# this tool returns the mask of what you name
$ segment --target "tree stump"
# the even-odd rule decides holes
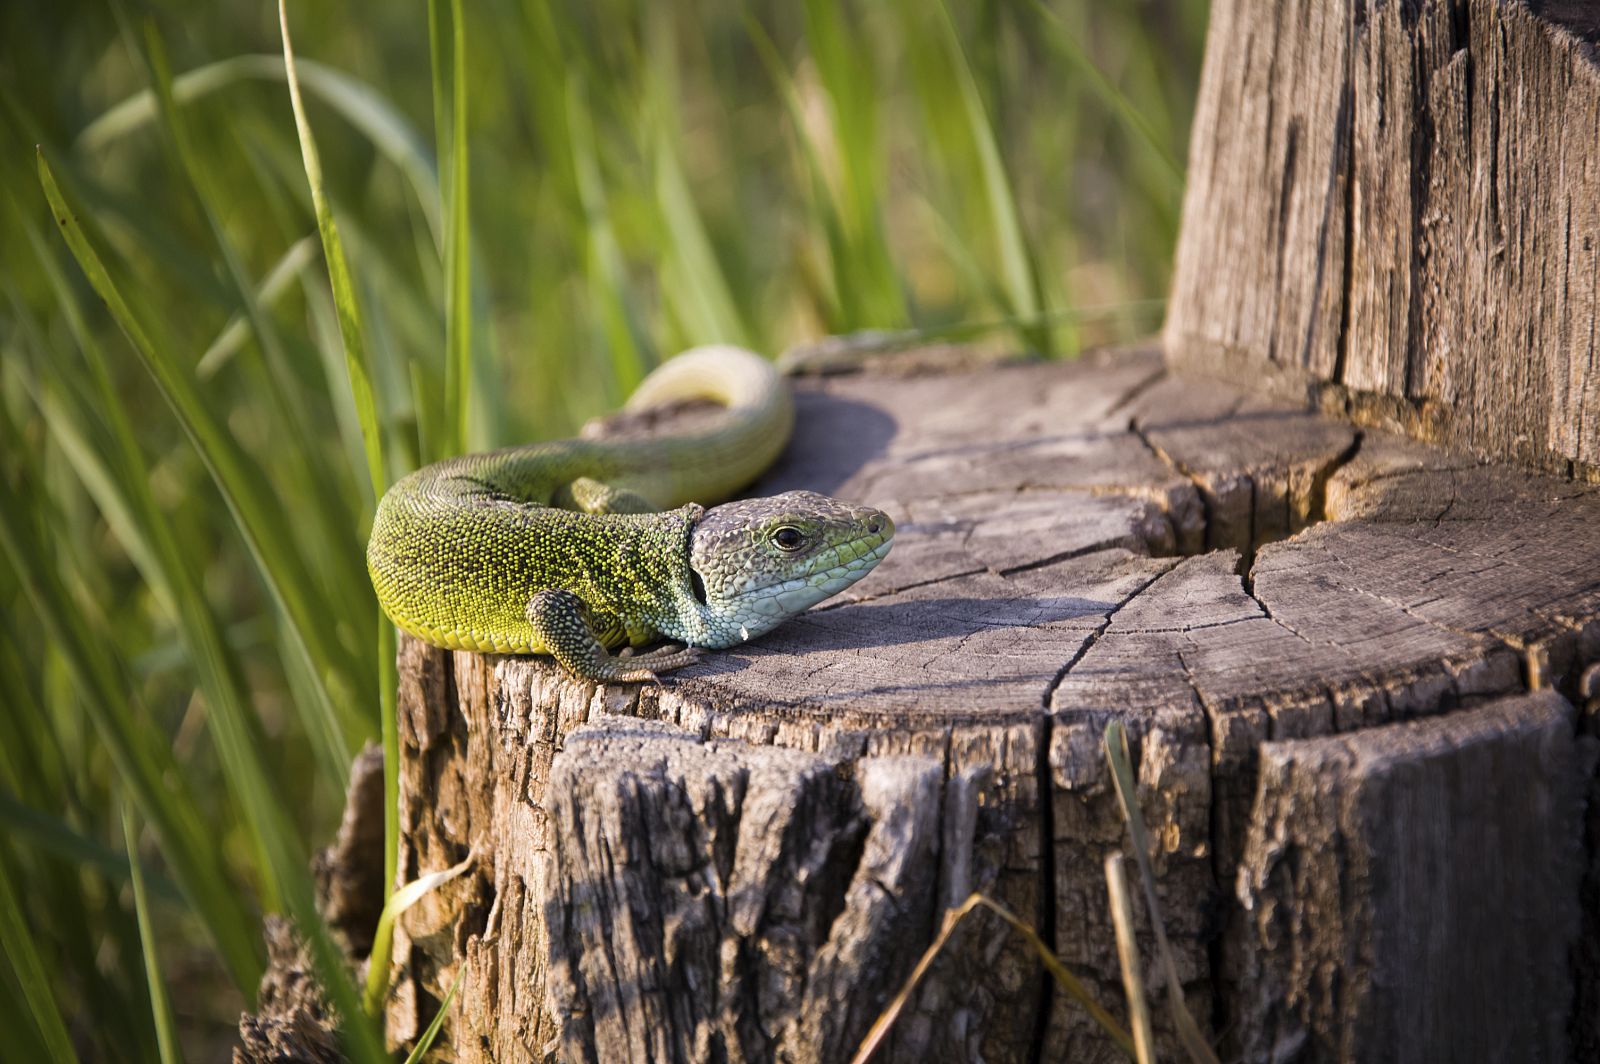
[[[1225,1060],[1595,1059],[1600,1053],[1600,809],[1594,775],[1600,646],[1600,23],[1587,5],[1529,0],[1216,0],[1164,347],[1054,365],[942,368],[920,353],[800,385],[795,440],[758,493],[806,487],[886,508],[901,531],[889,560],[849,593],[762,638],[644,690],[576,682],[547,662],[401,647],[402,875],[407,879],[475,857],[471,872],[434,892],[400,922],[389,1033],[410,1042],[465,965],[440,1054],[450,1061],[830,1061],[846,1059],[938,931],[942,910],[981,890],[1029,922],[1114,1013],[1125,1014],[1101,859],[1127,842],[1100,742],[1107,721],[1126,725],[1183,995]],[[1112,1060],[1120,1055],[1000,921],[978,912],[955,932],[902,1013],[881,1060]],[[1148,914],[1137,907],[1147,986],[1159,984]],[[1161,1011],[1157,1049],[1179,1059]]]
[[[840,600],[654,687],[593,686],[540,659],[445,653],[408,640],[401,646],[402,875],[406,880],[475,855],[472,871],[433,893],[401,920],[389,1032],[406,1042],[426,1024],[463,963],[468,973],[446,1028],[446,1060],[846,1060],[938,929],[941,911],[980,889],[1031,922],[1114,1013],[1124,1014],[1101,858],[1127,843],[1099,740],[1109,719],[1128,726],[1166,921],[1191,1009],[1232,1050],[1288,1059],[1419,1058],[1369,1050],[1386,1031],[1430,1035],[1414,1016],[1440,972],[1455,980],[1437,1001],[1463,1006],[1493,999],[1461,1030],[1552,1061],[1594,1036],[1595,966],[1568,957],[1595,936],[1578,903],[1596,887],[1584,841],[1593,727],[1573,706],[1594,693],[1600,649],[1600,488],[1479,462],[1170,371],[1147,349],[1060,364],[1019,364],[956,372],[864,373],[800,383],[796,438],[760,492],[807,486],[886,507],[902,531],[888,560]],[[957,932],[898,1022],[884,1060],[1112,1060],[1119,1054],[999,921],[977,914]],[[1158,983],[1146,914],[1140,914],[1147,983]]]

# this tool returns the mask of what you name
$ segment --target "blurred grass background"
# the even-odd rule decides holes
[[[348,353],[323,251],[286,85],[276,8],[264,3],[90,2],[0,6],[0,840],[0,1016],[11,1060],[166,1060],[220,1056],[262,970],[260,915],[306,904],[306,854],[332,836],[350,757],[392,706],[392,634],[381,628],[362,560],[374,485],[445,454],[562,435],[619,400],[660,359],[696,342],[735,341],[773,355],[795,343],[865,328],[948,331],[1000,322],[987,341],[1056,356],[1147,333],[1158,325],[1181,196],[1181,165],[1207,12],[1182,0],[921,0],[555,4],[545,0],[289,6],[307,112],[350,267],[359,349]]]

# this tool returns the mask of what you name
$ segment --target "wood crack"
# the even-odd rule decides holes
[[[1257,619],[1253,617],[1237,617],[1215,622],[1167,627],[1162,626],[1119,629],[1119,634],[1133,635],[1183,634],[1226,627]]]
[[[1166,380],[1170,372],[1164,365],[1154,372],[1131,387],[1108,408],[1105,415],[1108,420],[1133,403],[1157,385]]]
[[[1064,551],[1047,557],[995,570],[987,570],[1003,578],[1048,567],[1066,561],[1119,548],[1120,541],[1126,537],[1117,537]]]
[[[1207,493],[1195,474],[1184,466],[1151,439],[1149,434],[1137,417],[1129,419],[1128,431],[1138,438],[1147,450],[1174,473],[1189,480],[1196,489],[1203,501]],[[1210,518],[1209,513],[1207,517],[1208,525]],[[1224,416],[1217,421],[1225,420]]]
[[[1308,527],[1330,520],[1327,510],[1327,498],[1328,486],[1333,476],[1359,456],[1365,439],[1365,431],[1357,429],[1354,433],[1350,444],[1317,470],[1313,477],[1308,508]]]
[[[1159,579],[1166,572],[1159,572],[1151,575],[1105,613],[1102,620],[1086,638],[1068,662],[1063,665],[1046,688],[1041,701],[1048,717],[1055,692],[1071,671],[1090,651],[1109,627],[1117,614]]]
[[[1049,693],[1044,698],[1044,713],[1035,757],[1035,779],[1040,811],[1040,904],[1038,933],[1043,941],[1059,952],[1057,939],[1056,864],[1055,820],[1050,752],[1054,726],[1053,716],[1049,711]],[[1055,992],[1054,979],[1041,967],[1037,1009],[1032,1041],[1028,1049],[1028,1060],[1033,1064],[1042,1064],[1049,1059],[1052,1004]]]
[[[1263,617],[1309,646],[1316,646],[1315,642],[1275,615],[1269,605],[1256,593],[1254,585],[1254,560],[1241,576],[1241,586],[1247,596],[1253,600],[1261,611]]]

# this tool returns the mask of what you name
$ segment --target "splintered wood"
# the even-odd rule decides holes
[[[450,654],[407,640],[401,650],[402,878],[476,858],[472,871],[442,887],[401,920],[388,1025],[400,1043],[417,1036],[463,963],[468,974],[446,1027],[447,1060],[833,1061],[846,1059],[937,932],[943,910],[982,890],[1034,925],[1113,1013],[1126,1015],[1102,860],[1127,844],[1099,738],[1112,718],[1129,731],[1166,919],[1190,1008],[1230,1055],[1339,1059],[1391,1033],[1404,1044],[1423,980],[1449,972],[1450,1003],[1495,999],[1469,1031],[1559,1053],[1592,1037],[1593,1014],[1565,1026],[1574,999],[1594,1000],[1596,971],[1566,961],[1580,934],[1580,891],[1595,891],[1581,845],[1592,760],[1588,718],[1569,703],[1600,646],[1600,488],[1486,465],[1168,371],[1149,350],[1063,365],[1021,364],[952,373],[840,375],[798,385],[798,430],[783,462],[754,492],[806,487],[885,507],[901,530],[889,559],[851,592],[762,638],[642,690],[577,682],[545,660]],[[1050,984],[1021,941],[980,911],[960,927],[897,1023],[882,1060],[1118,1060],[1116,1047]],[[1136,906],[1147,985],[1159,986],[1143,903]],[[1163,1060],[1176,1051],[1157,1011]]]

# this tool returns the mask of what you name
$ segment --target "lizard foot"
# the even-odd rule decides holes
[[[688,666],[700,659],[700,651],[693,647],[670,645],[645,653],[625,656],[608,652],[593,630],[587,608],[577,596],[566,590],[543,590],[530,599],[527,615],[535,634],[551,655],[574,674],[593,680],[609,682],[660,682],[656,674]]]
[[[641,654],[637,654],[627,660],[630,666],[658,673],[680,669],[696,663],[703,659],[704,653],[700,648],[673,645],[669,645]]]

